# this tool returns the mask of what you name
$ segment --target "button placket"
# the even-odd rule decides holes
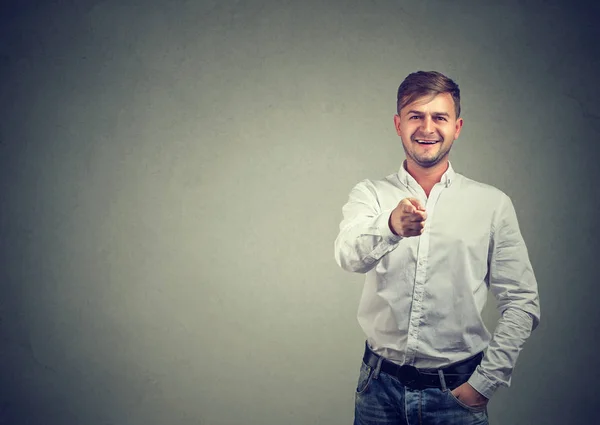
[[[413,298],[409,321],[407,344],[407,350],[405,358],[405,364],[414,364],[419,342],[418,338],[420,321],[423,313],[423,300],[425,291],[427,262],[430,238],[430,223],[433,216],[434,208],[436,204],[443,186],[437,184],[433,189],[424,205],[427,213],[427,219],[424,231],[419,237],[419,243],[417,249],[417,264],[413,289]]]

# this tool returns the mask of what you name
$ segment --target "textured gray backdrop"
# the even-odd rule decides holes
[[[355,315],[363,278],[338,269],[332,256],[343,204],[352,185],[365,178],[379,178],[397,170],[404,156],[392,122],[397,85],[411,71],[436,69],[454,78],[462,88],[465,126],[451,156],[456,171],[498,187],[512,197],[540,285],[542,322],[524,349],[509,389],[499,391],[489,406],[492,425],[593,423],[598,406],[597,390],[598,280],[593,272],[598,260],[599,101],[598,8],[579,2],[537,1],[470,1],[314,0],[216,1],[3,1],[0,31],[0,424],[336,425],[350,424],[363,340]],[[485,316],[492,327],[497,316],[491,302]]]

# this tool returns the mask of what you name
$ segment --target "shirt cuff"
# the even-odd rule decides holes
[[[375,224],[380,234],[387,243],[393,245],[398,243],[402,238],[402,237],[394,234],[391,230],[389,226],[389,219],[393,209],[383,211],[377,219]]]
[[[487,398],[488,400],[492,398],[493,395],[498,388],[498,384],[496,384],[491,381],[484,376],[476,369],[469,379],[468,382],[475,390]]]

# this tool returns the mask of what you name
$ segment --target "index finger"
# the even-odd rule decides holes
[[[417,209],[424,211],[425,209],[419,200],[415,198],[407,198],[408,201]]]
[[[410,202],[408,198],[404,198],[399,202],[398,206],[401,211],[407,213],[412,213],[415,209],[411,202]]]

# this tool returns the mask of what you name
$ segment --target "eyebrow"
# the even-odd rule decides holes
[[[430,114],[434,116],[444,116],[449,117],[449,114],[445,112],[434,112]],[[409,114],[424,115],[424,113],[420,111],[414,110],[410,110],[407,112],[407,116]]]

